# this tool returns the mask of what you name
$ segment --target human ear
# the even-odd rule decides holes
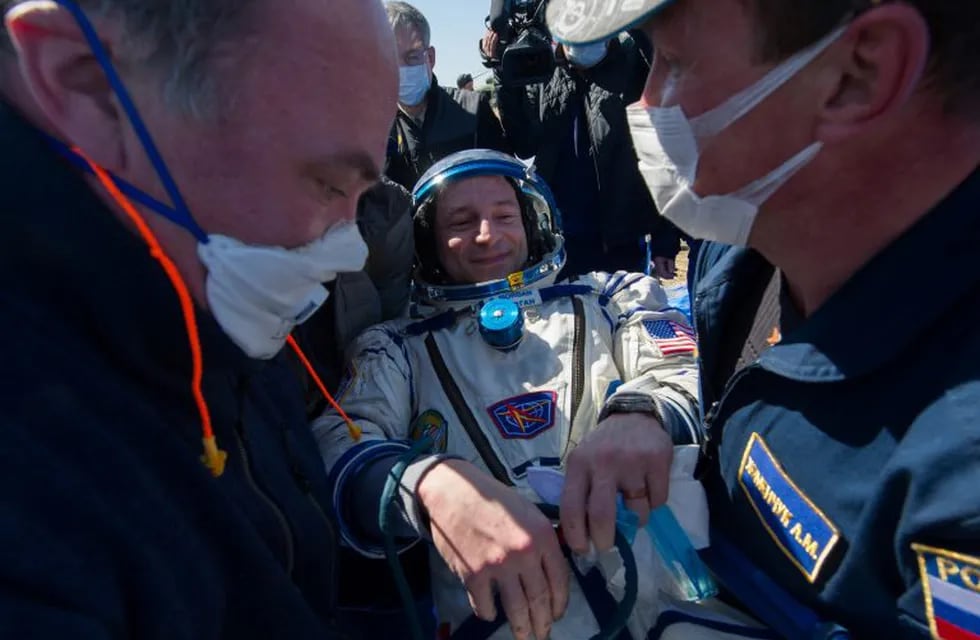
[[[929,51],[929,30],[923,16],[911,6],[899,3],[889,3],[867,11],[854,20],[833,50],[839,52],[840,58],[832,85],[828,85],[827,98],[821,112],[817,138],[823,141],[841,140],[857,134],[904,107],[922,79]]]
[[[55,131],[51,132],[68,144],[79,147],[93,161],[111,171],[120,171],[126,166],[119,107],[110,84],[75,19],[68,10],[54,3],[40,0],[31,0],[14,7],[5,18],[6,26],[16,50],[22,77],[37,105]],[[119,35],[106,23],[101,22],[95,26],[110,57]]]

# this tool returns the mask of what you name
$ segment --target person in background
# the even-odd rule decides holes
[[[57,0],[5,0],[5,39],[0,54],[0,327],[8,337],[0,389],[0,627],[5,638],[365,638],[338,605],[337,533],[329,513],[327,478],[306,420],[302,390],[282,353],[290,331],[328,297],[323,283],[363,268],[367,249],[354,223],[356,204],[380,175],[397,86],[394,42],[381,2],[300,0],[284,4],[271,0]]]
[[[550,81],[521,87],[498,82],[497,99],[503,129],[519,158],[533,158],[538,171],[553,189],[562,215],[568,254],[567,273],[571,275],[597,270],[645,271],[652,267],[660,278],[673,278],[673,263],[680,248],[678,231],[659,215],[639,172],[626,120],[626,107],[640,98],[649,68],[649,45],[641,35],[622,33],[587,46],[556,48],[557,66]],[[499,45],[499,35],[491,30],[484,38],[484,55],[492,59]]]
[[[436,49],[431,44],[429,23],[420,11],[406,2],[393,1],[386,4],[390,24],[395,34],[400,80],[396,117],[389,139],[385,175],[410,191],[418,179],[432,164],[449,154],[466,149],[487,148],[509,152],[510,146],[504,137],[500,123],[490,106],[490,97],[488,93],[439,86],[433,71],[436,63]]]
[[[627,25],[640,25],[656,46],[643,99],[628,115],[640,167],[661,214],[704,243],[697,258],[694,320],[698,330],[705,439],[701,472],[711,508],[712,546],[709,562],[735,602],[787,638],[980,638],[980,444],[980,267],[976,247],[980,226],[980,3],[957,0],[698,0],[610,2],[590,14],[578,0],[551,0],[547,14],[553,36],[570,46],[607,39]],[[701,637],[686,624],[675,624],[677,637]],[[912,268],[933,257],[936,268]]]
[[[474,91],[474,81],[472,75],[467,73],[459,75],[456,81],[456,85],[458,89],[470,91]]]

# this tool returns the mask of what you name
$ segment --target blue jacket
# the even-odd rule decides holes
[[[928,638],[930,624],[949,623],[951,601],[980,612],[980,500],[976,491],[980,481],[980,265],[976,247],[980,232],[980,170],[910,230],[875,257],[809,318],[782,334],[782,340],[731,379],[720,363],[724,350],[742,344],[755,309],[750,302],[763,292],[773,269],[754,251],[705,244],[699,259],[695,317],[701,352],[703,404],[709,441],[704,468],[714,530],[740,548],[755,565],[798,600],[862,638]],[[959,620],[961,627],[980,634],[976,613]],[[925,257],[934,258],[931,269],[920,268]],[[955,563],[965,569],[958,575],[950,569]]]
[[[204,387],[219,445],[229,453],[226,472],[216,480],[202,464],[200,421],[191,398],[189,349],[175,293],[140,239],[126,230],[73,169],[56,157],[39,135],[6,107],[0,108],[0,333],[5,336],[0,406],[0,635],[12,638],[307,638],[320,640],[343,637],[333,630],[335,530],[324,515],[325,473],[306,423],[301,390],[283,359],[262,363],[245,358],[207,314],[198,313],[205,366]]]

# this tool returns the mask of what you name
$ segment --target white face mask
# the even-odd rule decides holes
[[[355,223],[342,223],[330,228],[321,238],[300,248],[288,250],[280,247],[247,245],[227,236],[209,235],[209,243],[198,243],[198,255],[207,268],[206,293],[211,312],[226,334],[251,358],[271,359],[280,351],[293,328],[306,320],[327,300],[328,292],[322,284],[334,280],[338,273],[360,271],[369,253]]]
[[[574,66],[582,68],[590,68],[596,66],[605,58],[607,51],[607,42],[603,41],[586,45],[564,45],[565,54],[568,59]]]
[[[399,102],[406,106],[416,106],[422,102],[430,87],[431,81],[429,74],[428,63],[417,65],[399,67]]]
[[[820,152],[823,143],[814,142],[767,175],[732,193],[725,195],[698,196],[691,188],[696,178],[699,159],[699,142],[719,133],[749,112],[807,65],[835,41],[846,29],[841,27],[807,48],[795,54],[773,69],[757,82],[736,94],[717,107],[689,120],[679,105],[666,108],[635,105],[628,107],[627,116],[642,175],[661,214],[693,237],[735,245],[745,246],[761,205]]]

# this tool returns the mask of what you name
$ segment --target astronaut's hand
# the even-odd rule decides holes
[[[433,541],[438,552],[465,585],[474,614],[486,620],[495,620],[494,591],[499,592],[504,610],[515,637],[519,640],[530,639],[532,632],[538,640],[546,639],[553,622],[563,615],[568,602],[569,568],[560,548],[555,530],[551,523],[530,501],[468,462],[460,460],[448,460],[433,467],[423,478],[418,487],[418,498],[428,513]]]
[[[622,492],[625,506],[638,515],[641,526],[646,523],[650,510],[663,504],[667,498],[673,447],[672,440],[657,419],[646,413],[620,413],[610,415],[567,456],[566,478],[560,502],[562,531],[569,547],[578,554],[588,553],[590,539],[599,552],[609,550],[614,543],[616,519],[616,494]]]

